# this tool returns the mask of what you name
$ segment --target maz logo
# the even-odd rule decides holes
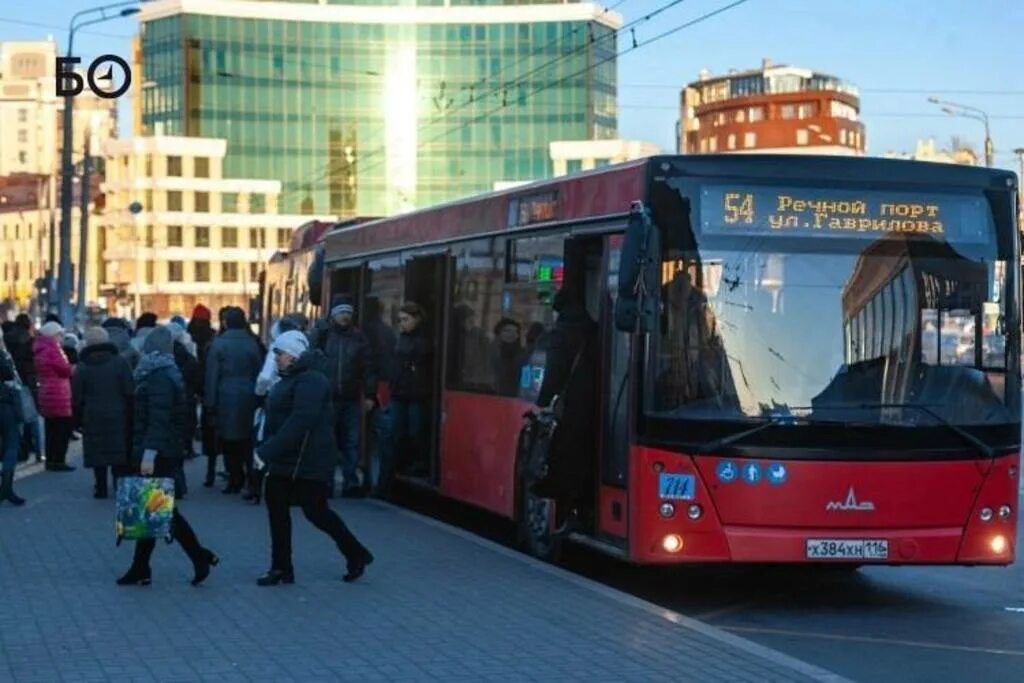
[[[852,485],[848,491],[845,501],[832,501],[827,503],[826,507],[826,511],[874,511],[875,507],[874,502],[868,501],[858,502]]]

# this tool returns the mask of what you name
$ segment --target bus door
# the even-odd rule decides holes
[[[454,267],[454,257],[447,252],[441,254],[410,256],[405,263],[404,301],[418,303],[426,313],[425,326],[433,347],[433,366],[431,370],[431,395],[423,415],[429,463],[428,481],[435,485],[439,480],[439,447],[443,381],[444,373],[443,361],[447,326],[445,318],[448,306],[451,273]]]

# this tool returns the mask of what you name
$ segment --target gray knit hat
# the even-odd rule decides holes
[[[146,337],[143,347],[143,353],[158,352],[171,355],[173,347],[173,338],[170,330],[165,326],[161,325],[154,328]]]

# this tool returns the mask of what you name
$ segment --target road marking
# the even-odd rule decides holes
[[[820,633],[756,627],[730,626],[720,626],[724,630],[739,633],[786,636],[804,638],[812,638],[845,642],[859,642],[876,644],[897,645],[942,650],[1024,657],[1024,651],[953,645],[933,642],[904,640],[885,638]]]
[[[729,646],[734,647],[751,655],[801,674],[821,683],[852,683],[849,679],[794,657],[695,619],[583,577],[483,538],[463,529],[406,509],[378,500],[369,500],[368,504],[387,508],[480,546],[486,548],[621,604],[641,609],[651,615]]]

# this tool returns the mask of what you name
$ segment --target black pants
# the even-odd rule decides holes
[[[129,475],[133,472],[133,468],[129,465],[115,465],[110,467],[102,466],[92,468],[94,475],[94,479],[96,490],[105,494],[108,492],[108,473],[112,473],[115,489],[119,478]]]
[[[238,440],[228,440],[224,439],[221,443],[229,476],[229,485],[233,488],[240,488],[248,482],[250,473],[252,469],[252,447],[250,439]]]
[[[176,502],[173,514],[172,531],[173,538],[181,547],[194,565],[203,558],[203,549],[193,529],[181,513]],[[136,542],[132,566],[135,570],[149,570],[149,563],[158,539],[144,539]],[[153,477],[173,477],[180,464],[180,459],[164,458],[157,456],[153,466]],[[133,468],[131,473],[138,473]]]
[[[292,572],[291,522],[290,507],[294,505],[301,507],[304,515],[316,527],[331,537],[349,564],[362,560],[368,553],[365,547],[359,542],[340,517],[328,506],[327,499],[329,487],[326,482],[297,479],[270,474],[266,479],[265,497],[269,517],[272,547],[272,569]]]
[[[73,425],[72,418],[68,417],[48,417],[44,419],[45,425],[45,448],[47,463],[47,467],[65,463]]]

